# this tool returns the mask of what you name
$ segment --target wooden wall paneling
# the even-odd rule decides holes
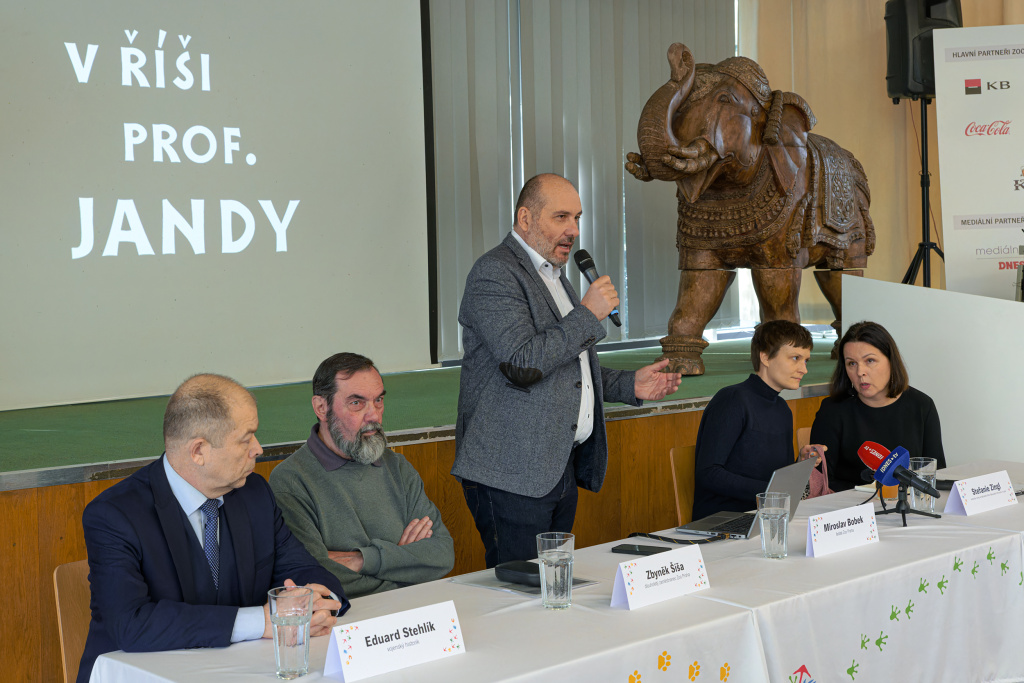
[[[265,462],[258,462],[254,468],[254,472],[262,476],[264,479],[269,481],[269,477],[272,470],[282,461],[278,460]]]
[[[576,515],[573,530],[576,548],[582,548],[602,543],[609,539],[609,534],[617,537],[620,526],[623,484],[621,471],[616,462],[610,458],[604,482],[600,491],[596,492],[578,489],[578,499]],[[607,433],[609,452],[621,453],[621,430],[610,428],[614,423],[608,423]]]
[[[624,537],[633,532],[652,532],[675,525],[674,498],[668,455],[675,438],[674,423],[678,422],[678,414],[617,421],[609,424],[608,428],[620,432],[620,451],[610,453],[611,462],[620,470],[623,484],[623,492],[620,511],[620,525],[610,540]]]
[[[811,426],[822,401],[826,397],[822,396],[789,401],[788,403],[793,413],[794,421],[794,432],[798,428]]]
[[[440,511],[445,524],[453,538],[455,550],[455,563],[451,576],[479,570],[485,568],[484,547],[466,502],[461,485],[450,473],[455,457],[455,440],[434,442],[437,463],[435,490],[439,491],[436,498],[431,498]]]
[[[38,530],[39,511],[38,506],[39,488],[0,492],[0,552],[7,597],[3,618],[0,622],[0,659],[3,663],[3,678],[8,681],[25,681],[62,680],[63,675],[59,667],[59,640],[56,631],[43,633],[39,612],[40,600],[36,599],[42,589],[39,562],[40,552]],[[41,667],[44,640],[57,643],[57,678],[44,678]],[[52,595],[52,579],[47,590]]]

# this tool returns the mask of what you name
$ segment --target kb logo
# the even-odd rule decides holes
[[[995,81],[993,82],[986,82],[986,90],[1003,90],[1010,89],[1010,81]]]

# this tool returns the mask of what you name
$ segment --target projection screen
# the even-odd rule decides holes
[[[4,86],[0,136],[0,410],[169,393],[186,375],[201,371],[225,372],[248,386],[308,380],[321,359],[343,349],[369,354],[385,372],[429,367],[423,93],[419,2],[408,0],[282,2],[265,0],[145,2],[66,1],[7,4],[0,12],[0,81]]]

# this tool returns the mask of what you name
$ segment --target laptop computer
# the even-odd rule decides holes
[[[680,532],[712,536],[724,535],[728,537],[747,538],[758,532],[756,512],[720,512],[676,528]],[[798,505],[804,494],[808,484],[811,471],[816,461],[813,457],[775,470],[766,491],[790,493],[790,520],[794,518]]]

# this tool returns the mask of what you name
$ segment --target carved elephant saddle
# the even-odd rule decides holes
[[[870,194],[864,169],[854,156],[831,139],[811,133],[808,137],[808,160],[811,171],[811,206],[817,206],[820,220],[815,220],[813,213],[807,217],[804,227],[805,240],[801,240],[805,245],[825,244],[837,251],[845,252],[854,241],[865,240],[865,251],[868,256],[873,252],[875,239],[873,226],[865,208],[870,202]]]
[[[853,243],[864,239],[866,255],[872,254],[875,239],[873,227],[866,208],[871,199],[863,167],[850,153],[828,138],[808,133],[807,138],[808,187],[806,193],[794,188],[788,195],[781,190],[769,163],[763,157],[753,182],[744,187],[708,188],[695,203],[687,202],[678,189],[677,247],[681,249],[720,250],[747,247],[763,243],[788,228],[785,238],[786,249],[794,259],[802,248],[820,244],[828,246],[830,267],[842,267],[846,252]]]

